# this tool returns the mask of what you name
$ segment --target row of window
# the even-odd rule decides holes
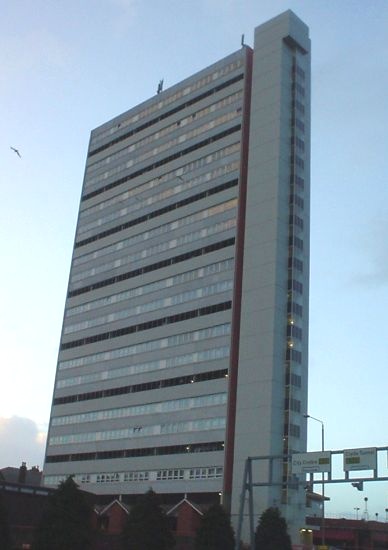
[[[64,434],[50,437],[48,443],[49,446],[85,443],[143,437],[161,435],[169,435],[173,434],[224,429],[226,424],[225,416],[224,417],[211,418],[152,425],[139,426],[135,426],[124,429],[109,430],[96,432],[78,433]]]
[[[143,274],[186,261],[195,257],[199,257],[218,250],[232,246],[235,244],[235,238],[231,236],[231,238],[215,242],[209,245],[202,247],[174,256],[137,268],[133,270],[116,275],[73,290],[69,291],[67,297],[69,298],[95,290],[95,289],[113,285],[119,282],[143,275]]]
[[[180,333],[166,337],[149,340],[148,341],[130,345],[107,351],[92,354],[68,360],[60,361],[58,365],[58,370],[62,370],[79,367],[87,365],[105,362],[109,362],[111,368],[113,359],[114,360],[132,356],[138,356],[143,353],[187,344],[191,342],[196,342],[230,334],[230,323],[224,323],[196,330]]]
[[[120,472],[116,472],[93,474],[78,474],[74,476],[75,481],[82,484],[91,483],[110,483],[129,482],[179,480],[218,479],[223,477],[223,467],[212,466],[210,467],[204,467],[187,469],[181,468],[158,470],[151,470]],[[66,479],[65,475],[44,476],[44,485],[52,485],[56,486]]]
[[[120,449],[107,451],[103,451],[79,453],[72,453],[56,455],[47,455],[45,461],[47,463],[76,462],[81,461],[117,459],[133,457],[159,456],[177,454],[186,454],[208,452],[224,451],[224,441],[216,441],[214,442],[206,442],[191,444],[193,443],[186,444],[154,447],[150,447],[130,449]]]
[[[119,225],[117,225],[77,242],[74,248],[78,248],[120,232],[154,218],[175,210],[179,208],[213,195],[232,188],[238,186],[238,179],[227,181],[219,185],[212,187],[193,196],[188,197],[175,203],[169,204],[160,209],[151,211],[139,217],[131,219]],[[91,253],[87,253],[77,257],[73,262],[73,266],[85,263],[93,259],[106,255],[106,247],[102,247]]]
[[[196,301],[206,297],[217,296],[215,295],[233,290],[233,280],[226,280],[195,289],[179,293],[168,297],[150,301],[130,308],[117,311],[98,317],[94,317],[87,320],[65,326],[64,330],[64,334],[70,334],[76,332],[80,332],[84,330],[101,326],[107,326],[112,323],[122,320],[126,320],[139,315],[156,311],[161,311],[167,308]]]
[[[100,146],[99,147],[88,152],[88,159],[116,144],[126,140],[138,133],[145,130],[177,113],[178,113],[200,102],[209,97],[213,96],[217,93],[239,82],[244,79],[244,74],[239,74],[225,82],[189,100],[187,100],[180,105],[176,106],[168,111],[157,116],[128,131]],[[118,123],[115,127],[111,127],[110,131],[120,130],[121,132],[124,127],[122,123]],[[177,120],[175,124],[179,125],[179,120]]]
[[[124,203],[133,198],[139,201],[138,196],[152,189],[156,189],[165,184],[167,185],[167,191],[174,189],[171,184],[179,180],[184,185],[180,188],[178,185],[177,193],[195,186],[203,182],[203,178],[208,182],[208,178],[213,179],[222,175],[224,172],[217,172],[232,162],[232,157],[239,153],[240,149],[240,141],[233,144],[228,145],[217,150],[212,153],[200,157],[195,160],[185,164],[178,168],[167,172],[160,176],[152,178],[144,183],[119,193],[112,197],[104,199],[91,206],[85,207],[80,213],[81,220],[95,213],[120,203]],[[211,164],[217,162],[217,166],[213,170],[193,177],[193,172],[206,168]],[[155,199],[155,203],[159,199]]]
[[[298,279],[298,274],[303,272],[303,261],[295,255],[298,250],[302,252],[304,248],[303,239],[295,235],[295,231],[303,232],[304,226],[303,218],[296,213],[304,208],[304,199],[295,191],[304,192],[304,179],[298,171],[304,169],[304,159],[300,156],[304,154],[305,146],[303,137],[304,131],[304,123],[299,117],[297,111],[304,113],[303,99],[304,95],[304,88],[299,80],[304,80],[304,72],[294,57],[292,73],[292,91],[293,101],[292,106],[293,112],[291,128],[292,132],[291,145],[290,215],[289,252],[288,266],[290,271],[288,282],[288,305],[287,310],[289,315],[302,315],[302,306],[295,302],[295,294],[303,295],[303,284]],[[287,325],[287,336],[288,340],[286,358],[301,364],[302,356],[300,351],[293,349],[294,339],[302,340],[302,329],[294,324]]]
[[[149,182],[117,196],[113,199],[109,199],[83,211],[80,216],[80,220],[83,220],[86,216],[90,216],[119,202],[121,207],[113,211],[110,209],[109,213],[95,219],[89,222],[84,222],[78,226],[77,236],[102,226],[113,221],[117,222],[121,218],[139,210],[147,209],[148,214],[153,205],[176,196],[193,189],[215,181],[219,178],[239,169],[240,164],[239,160],[234,160],[230,162],[187,180],[183,180],[182,176],[178,175],[174,171],[174,181],[179,182],[172,186],[170,181],[170,186],[163,185],[164,190],[160,190],[159,187],[154,186],[157,192],[142,199],[142,194],[148,189],[150,189]],[[184,200],[172,203],[170,202],[168,206],[174,205],[174,208],[188,204],[209,195],[202,192]],[[165,212],[164,207],[153,212],[153,217]],[[162,186],[161,178],[151,180],[151,182],[157,181],[158,185]],[[216,189],[220,189],[220,186],[215,186],[214,193]],[[79,264],[82,257],[77,258]],[[126,198],[122,198],[125,194]],[[120,200],[116,199],[120,196]]]
[[[216,393],[218,394],[201,395],[201,396],[177,399],[131,406],[103,410],[71,415],[54,417],[51,423],[52,426],[58,426],[91,422],[121,418],[129,418],[135,416],[179,411],[202,407],[209,407],[226,404],[226,393]]]
[[[304,86],[297,79],[304,80],[304,70],[296,63],[296,53],[293,60],[291,92],[293,100],[292,99],[291,143],[289,221],[289,243],[288,262],[289,274],[287,287],[288,291],[287,311],[289,318],[289,323],[287,327],[286,369],[285,376],[286,393],[284,406],[283,449],[284,454],[290,454],[290,447],[289,436],[300,438],[300,428],[291,421],[292,413],[300,413],[301,402],[293,396],[295,388],[301,388],[302,377],[294,372],[295,364],[302,364],[302,353],[294,348],[295,341],[302,341],[302,329],[295,324],[293,315],[302,317],[302,306],[295,301],[296,296],[300,299],[303,293],[303,283],[297,279],[303,272],[303,260],[298,256],[304,250],[304,242],[300,235],[304,228],[304,220],[299,214],[304,208],[304,200],[298,193],[304,192],[304,180],[302,176],[304,169],[304,158],[305,148],[304,135],[305,125],[301,118],[306,110],[302,100],[305,94]],[[287,480],[288,473],[287,466],[282,480],[286,483],[282,495],[282,501],[288,502],[288,491]]]
[[[215,71],[203,77],[192,84],[178,90],[172,94],[164,94],[163,100],[161,99],[142,110],[130,115],[129,117],[120,121],[114,126],[102,131],[94,131],[91,140],[91,145],[95,145],[116,133],[116,132],[136,123],[149,116],[153,113],[202,88],[212,82],[236,70],[243,65],[243,61],[240,59],[226,65],[222,68]],[[238,77],[228,81],[208,91],[203,95],[198,96],[180,106],[180,110],[190,105],[202,100],[204,97],[212,95],[216,92],[243,78],[243,74]],[[175,110],[163,114],[163,119],[178,111],[174,109]],[[105,149],[118,141],[114,140],[104,145]],[[99,148],[92,151],[88,154],[91,156],[103,149]],[[157,118],[148,122],[148,124],[154,124],[162,119]],[[135,129],[139,131],[146,128],[142,126]],[[124,139],[128,137],[128,134],[119,138]]]
[[[236,224],[235,217],[218,223],[198,231],[189,233],[184,235],[180,238],[171,240],[152,247],[118,260],[112,264],[106,264],[81,273],[83,276],[95,274],[109,269],[113,269],[112,265],[124,265],[136,260],[140,261],[141,256],[146,257],[165,250],[172,249],[188,242],[192,242],[207,237],[232,229]],[[102,280],[95,284],[82,287],[83,292],[78,292],[70,291],[69,297],[91,290],[109,285],[145,273],[183,261],[210,252],[223,248],[234,243],[234,237],[224,241],[212,244],[202,248],[146,266],[122,274],[111,278]]]
[[[122,386],[78,394],[73,394],[60,397],[54,397],[53,405],[62,405],[82,401],[101,399],[109,397],[145,391],[150,391],[175,386],[226,378],[228,377],[228,369],[221,369],[213,371],[208,371],[196,374],[191,374],[183,376],[152,381],[145,383]]]
[[[83,263],[107,256],[127,248],[131,248],[137,244],[144,243],[149,240],[169,233],[172,231],[182,228],[217,215],[234,209],[237,203],[237,199],[233,199],[204,209],[170,222],[162,224],[150,230],[144,231],[110,245],[104,247],[99,250],[83,255]],[[98,269],[105,271],[110,270],[103,266],[97,268],[84,271],[74,275],[71,280],[76,281],[89,275],[94,275],[100,272]],[[122,263],[129,263],[124,261],[125,257],[111,262],[108,264],[117,268]],[[138,259],[139,252],[128,257]],[[140,258],[147,257],[150,253],[140,256]],[[175,248],[178,244],[175,245],[168,248]],[[185,239],[182,235],[180,239]]]
[[[181,119],[179,123],[175,122],[144,137],[107,156],[93,163],[88,163],[86,174],[90,174],[101,168],[105,165],[109,164],[122,157],[126,156],[151,143],[157,141],[180,128],[195,122],[204,117],[234,103],[241,104],[242,95],[242,91],[238,91],[207,106],[192,114]],[[185,141],[180,135],[178,143]],[[188,140],[190,136],[190,132],[185,135]]]
[[[71,277],[71,283],[79,282],[90,277],[111,271],[120,267],[137,262],[142,262],[148,258],[180,247],[189,244],[194,243],[203,239],[214,235],[218,235],[231,229],[235,228],[236,224],[235,212],[232,205],[233,210],[229,212],[225,219],[203,228],[192,231],[178,237],[164,241],[146,248],[142,249],[117,259],[83,271],[76,274]]]
[[[229,357],[230,350],[229,346],[222,346],[171,357],[164,359],[155,360],[114,369],[67,378],[62,379],[57,381],[56,388],[61,389],[94,382],[99,382],[136,374],[184,366],[193,365],[198,363],[209,362],[222,359]]]
[[[237,108],[232,111],[225,113],[183,134],[182,133],[166,142],[156,145],[153,149],[147,150],[140,154],[133,155],[130,159],[107,170],[100,174],[86,178],[84,186],[85,191],[89,187],[95,186],[109,179],[118,177],[124,171],[131,169],[137,165],[161,154],[165,154],[169,151],[176,150],[177,147],[188,141],[198,137],[225,124],[230,123],[241,116]]]
[[[60,350],[73,348],[104,340],[121,337],[126,335],[144,331],[159,327],[168,324],[176,323],[195,318],[212,314],[231,309],[232,305],[231,300],[213,305],[192,310],[156,319],[130,326],[128,326],[112,331],[99,334],[68,342],[61,344]]]
[[[202,141],[188,147],[182,150],[154,162],[147,166],[102,186],[97,189],[85,194],[81,197],[81,201],[85,201],[90,199],[133,179],[134,179],[155,169],[166,165],[174,160],[179,159],[191,153],[207,146],[241,130],[241,125],[240,123],[217,134],[207,138]]]
[[[158,209],[149,211],[142,215],[135,218],[132,218],[125,222],[114,226],[94,234],[81,240],[76,242],[75,249],[99,240],[106,238],[107,236],[115,234],[160,216],[166,213],[174,211],[176,209],[201,200],[223,191],[234,187],[238,184],[238,180],[234,179],[209,188],[194,195],[173,203],[170,203]],[[73,261],[73,265],[77,265],[86,261],[84,258],[87,254],[76,257],[77,261]]]
[[[87,302],[67,309],[65,315],[67,318],[72,316],[102,308],[141,296],[168,288],[177,286],[184,283],[196,281],[211,275],[222,273],[233,270],[234,264],[234,259],[230,258],[223,261],[212,263],[200,268],[184,272],[174,276],[169,277],[114,294],[98,299]]]

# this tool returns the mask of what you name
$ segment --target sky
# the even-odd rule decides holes
[[[0,287],[1,295],[0,322],[0,467],[20,465],[21,461],[42,466],[73,241],[90,130],[155,94],[159,80],[163,78],[165,89],[238,49],[243,33],[246,44],[253,45],[253,28],[289,8],[309,25],[312,42],[312,166],[309,391],[309,414],[325,422],[325,448],[335,450],[388,445],[387,428],[388,336],[388,104],[386,95],[388,87],[388,0],[38,0],[3,0],[0,21],[0,179],[1,201],[0,231],[1,253]],[[388,482],[372,482],[361,493],[348,485],[327,486],[326,493],[331,499],[325,508],[328,515],[349,516],[369,498],[369,513],[384,518],[388,502]],[[320,423],[309,420],[309,450],[320,450]],[[380,475],[388,475],[386,452],[381,458]],[[11,145],[20,151],[22,158],[10,149]]]

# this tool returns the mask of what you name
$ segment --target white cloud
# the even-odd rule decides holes
[[[27,463],[27,467],[30,468],[35,465],[42,467],[45,449],[46,437],[46,427],[39,427],[32,419],[14,416],[10,418],[0,417],[0,468],[10,466],[19,467],[23,461]]]

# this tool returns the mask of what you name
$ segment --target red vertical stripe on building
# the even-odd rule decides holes
[[[238,196],[237,229],[236,240],[232,319],[231,344],[229,374],[226,435],[225,448],[224,471],[223,503],[228,510],[230,506],[232,489],[234,454],[236,407],[239,351],[242,287],[245,222],[247,183],[249,136],[252,70],[253,49],[243,46],[246,50],[244,94],[243,112],[241,136],[241,157]]]

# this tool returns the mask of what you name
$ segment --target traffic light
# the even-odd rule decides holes
[[[354,487],[359,491],[363,491],[363,482],[361,481],[357,482],[353,482],[352,485]]]

